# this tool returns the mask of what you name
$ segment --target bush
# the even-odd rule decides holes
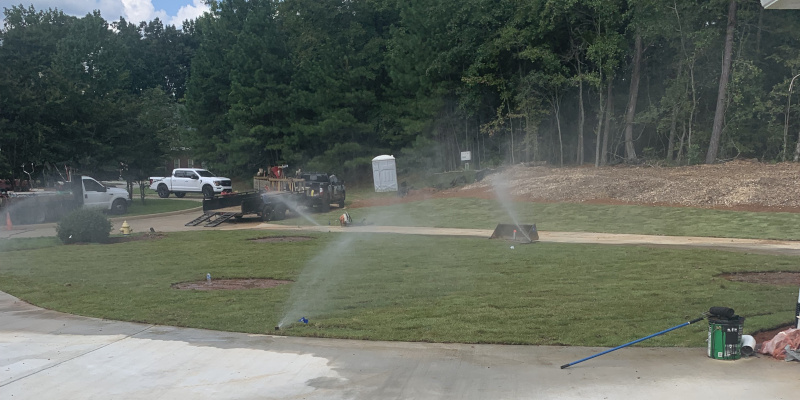
[[[65,244],[81,242],[105,243],[109,236],[113,224],[101,213],[97,211],[82,209],[78,209],[64,217],[57,225],[56,229],[58,238]]]

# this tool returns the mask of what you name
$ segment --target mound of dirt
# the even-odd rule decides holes
[[[382,198],[353,202],[352,208],[410,202],[434,198],[464,197],[495,198],[493,186],[500,183],[510,188],[511,194],[516,201],[589,203],[600,204],[633,204],[728,209],[745,211],[800,212],[800,163],[788,163],[768,164],[751,161],[738,160],[720,164],[673,167],[642,165],[631,166],[626,165],[595,168],[591,166],[569,167],[531,166],[517,165],[487,176],[481,181],[459,188],[438,191],[434,189],[412,190],[403,198]]]
[[[293,282],[288,280],[264,279],[251,278],[249,279],[213,279],[210,281],[199,281],[175,283],[170,286],[174,289],[185,290],[242,290],[262,288],[270,288]]]
[[[733,161],[721,164],[673,167],[633,166],[560,168],[515,166],[500,174],[491,175],[484,181],[472,186],[490,188],[492,183],[505,180],[516,198],[532,201],[584,202],[589,201],[638,204],[781,211],[800,211],[800,164],[792,163],[768,164],[746,161]]]

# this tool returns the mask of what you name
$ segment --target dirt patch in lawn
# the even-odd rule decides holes
[[[287,280],[248,278],[246,279],[213,279],[210,281],[199,281],[175,283],[170,286],[174,289],[185,290],[241,290],[265,288],[270,288],[285,284],[292,283],[292,281]]]
[[[756,343],[760,344],[770,340],[779,333],[788,329],[793,328],[793,324],[786,324],[774,329],[761,331],[752,334],[756,342]]]
[[[765,284],[777,286],[796,286],[800,285],[800,272],[744,272],[740,273],[732,273],[718,275],[730,281],[752,283]]]
[[[149,234],[130,236],[116,236],[108,237],[106,241],[100,244],[114,244],[132,242],[138,241],[155,240],[159,240],[165,238],[167,234],[159,233],[155,233],[153,234]],[[92,243],[84,242],[76,242],[71,245],[87,245]]]
[[[148,234],[131,236],[109,237],[107,243],[110,244],[131,242],[135,241],[158,240],[165,238],[167,234],[159,233],[152,233]]]
[[[279,242],[277,243],[286,242],[300,242],[304,241],[313,240],[313,237],[305,236],[272,236],[268,237],[264,237],[252,239],[248,240],[259,243],[272,243]]]

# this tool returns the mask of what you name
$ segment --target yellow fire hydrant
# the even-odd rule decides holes
[[[129,236],[133,230],[127,222],[128,221],[124,221],[120,229],[121,233],[122,231],[123,236]]]

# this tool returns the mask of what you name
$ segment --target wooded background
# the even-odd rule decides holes
[[[711,163],[738,157],[772,161],[797,161],[800,151],[800,95],[790,104],[789,81],[800,72],[800,12],[792,10],[765,11],[757,0],[225,0],[209,1],[210,13],[177,29],[158,21],[136,24],[123,20],[108,22],[97,12],[78,19],[58,11],[19,6],[5,9],[5,23],[0,36],[0,177],[23,177],[23,169],[36,174],[67,165],[84,171],[120,173],[129,180],[140,180],[162,167],[171,151],[188,150],[218,174],[246,177],[261,168],[281,163],[354,177],[369,171],[371,157],[393,153],[402,168],[430,172],[461,169],[460,151],[472,151],[472,168],[533,161],[559,165],[655,162],[674,165]]]

